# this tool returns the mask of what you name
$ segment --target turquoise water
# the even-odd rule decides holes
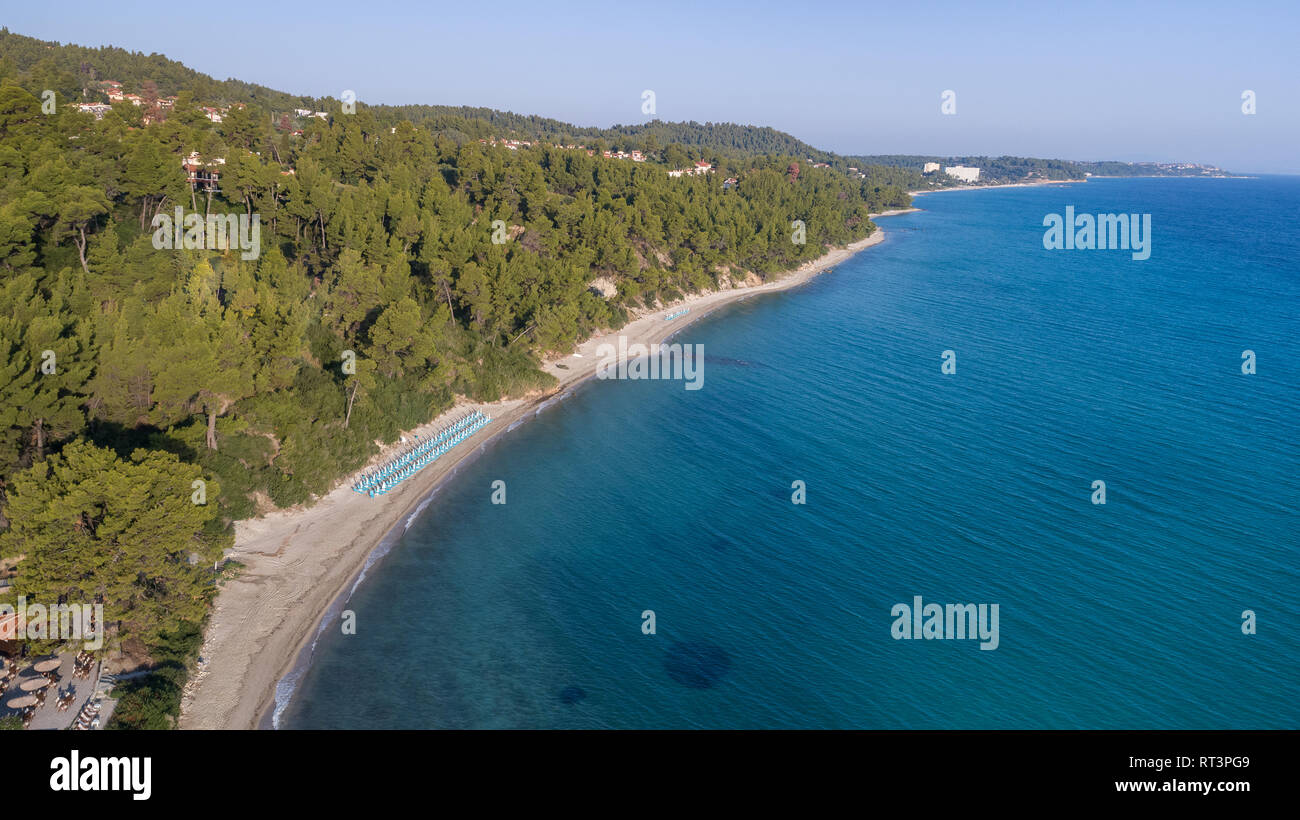
[[[917,199],[924,212],[880,221],[890,238],[801,288],[737,303],[688,328],[675,340],[705,345],[704,388],[688,392],[676,381],[591,382],[488,449],[439,494],[353,594],[358,635],[327,629],[279,724],[291,728],[551,727],[1172,728],[1300,728],[1300,546],[1295,513],[1300,496],[1300,449],[1295,438],[1300,287],[1300,178],[1249,180],[1097,180],[1084,185],[942,194]],[[1151,213],[1152,257],[1139,262],[1123,251],[1044,251],[1042,218],[1071,204],[1079,212]],[[999,604],[999,646],[987,652],[970,640],[894,640],[891,608],[918,595],[927,602]],[[1256,351],[1258,373],[1242,375],[1242,350]],[[491,483],[506,481],[507,504],[490,504]],[[956,374],[940,373],[942,350],[957,353]],[[1242,634],[1242,611],[1256,612],[1258,634]],[[1106,505],[1090,503],[1094,480],[1106,481]],[[642,634],[642,611],[654,610],[657,634]],[[795,480],[806,482],[807,504],[790,501]]]

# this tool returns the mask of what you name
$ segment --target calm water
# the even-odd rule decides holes
[[[1295,438],[1300,325],[1300,178],[1252,180],[1105,180],[1065,187],[942,194],[918,199],[924,213],[882,220],[890,239],[804,287],[731,306],[683,332],[677,340],[705,345],[704,389],[689,392],[672,382],[593,382],[493,446],[440,494],[353,594],[358,635],[328,628],[279,725],[293,728],[529,727],[1198,728],[1300,728],[1300,534],[1300,449]],[[1126,251],[1044,251],[1042,219],[1071,205],[1083,212],[1150,212],[1154,234],[1151,259],[1135,262]],[[987,652],[970,640],[893,640],[891,608],[917,595],[932,603],[998,603],[1000,646]],[[1258,374],[1242,375],[1240,358],[1247,347],[1258,354]],[[507,481],[507,505],[489,503],[495,479]],[[1107,504],[1091,504],[1092,481],[1106,481]],[[1242,611],[1257,613],[1258,634],[1242,634]],[[946,348],[957,353],[956,375],[939,372]],[[642,634],[642,610],[654,610],[658,634]],[[790,502],[795,480],[807,482],[807,504]]]

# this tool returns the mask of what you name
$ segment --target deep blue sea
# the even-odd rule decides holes
[[[1300,178],[1097,180],[1078,185],[946,193],[917,198],[925,212],[879,220],[889,239],[800,288],[732,305],[685,329],[674,341],[704,345],[704,387],[688,392],[680,381],[592,381],[493,445],[441,491],[352,595],[357,635],[328,627],[278,725],[290,728],[1300,728],[1300,413]],[[1070,205],[1079,213],[1151,213],[1151,257],[1137,262],[1128,251],[1044,250],[1043,218]],[[920,595],[925,603],[999,605],[999,646],[985,651],[973,640],[895,640],[891,609]],[[507,504],[490,504],[494,480],[506,481]],[[806,482],[806,504],[791,503],[794,481]],[[956,353],[956,373],[941,373],[944,350]],[[1241,372],[1246,349],[1256,352],[1256,374]],[[1106,504],[1091,503],[1097,480],[1106,482]],[[655,635],[641,631],[645,610],[655,612]],[[1243,611],[1255,613],[1255,634],[1243,634]]]

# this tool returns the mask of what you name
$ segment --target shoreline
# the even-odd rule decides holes
[[[428,423],[410,431],[423,436],[473,408],[488,413],[493,421],[462,444],[384,496],[374,499],[352,492],[348,475],[310,507],[297,507],[235,522],[235,544],[226,557],[243,563],[242,572],[225,583],[217,595],[206,627],[198,665],[184,688],[178,729],[248,729],[269,727],[290,698],[332,613],[340,611],[371,566],[378,562],[448,481],[501,436],[572,393],[573,389],[597,375],[597,347],[626,336],[628,345],[660,343],[723,306],[760,294],[792,289],[886,238],[880,225],[869,237],[829,252],[772,281],[698,293],[676,303],[637,313],[622,329],[592,335],[569,354],[545,359],[541,368],[557,378],[557,385],[543,393],[485,404],[460,402]],[[372,466],[392,456],[400,444],[387,446],[368,463]],[[870,215],[872,219],[920,211],[914,207]],[[663,317],[685,306],[691,312],[669,322]]]
[[[1088,178],[1083,179],[1057,180],[1047,180],[1034,182],[1005,183],[989,185],[977,185],[961,187],[953,187],[919,191],[909,191],[908,194],[913,197],[930,194],[959,191],[969,191],[1008,188],[1039,187],[1061,184],[1075,184],[1088,182]]]

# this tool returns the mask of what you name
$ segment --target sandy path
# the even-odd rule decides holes
[[[793,288],[867,247],[883,241],[885,231],[878,229],[868,238],[833,251],[776,281],[697,295],[639,317],[620,330],[592,337],[578,347],[577,354],[549,359],[543,367],[560,381],[547,395],[479,405],[464,402],[415,432],[422,436],[475,407],[494,417],[489,425],[388,494],[374,500],[351,491],[351,476],[311,507],[276,511],[261,518],[236,522],[236,542],[229,556],[245,565],[238,577],[226,582],[216,600],[200,655],[203,661],[187,685],[182,704],[180,728],[255,729],[274,705],[276,683],[291,671],[301,651],[313,641],[320,619],[360,573],[373,549],[389,531],[412,515],[423,500],[466,456],[528,414],[538,412],[540,404],[596,372],[598,345],[627,337],[627,344],[659,342],[722,305],[754,295]],[[685,306],[690,312],[670,322],[662,317]],[[371,463],[387,460],[398,448],[390,446]],[[918,209],[899,209],[874,216],[889,216]]]

